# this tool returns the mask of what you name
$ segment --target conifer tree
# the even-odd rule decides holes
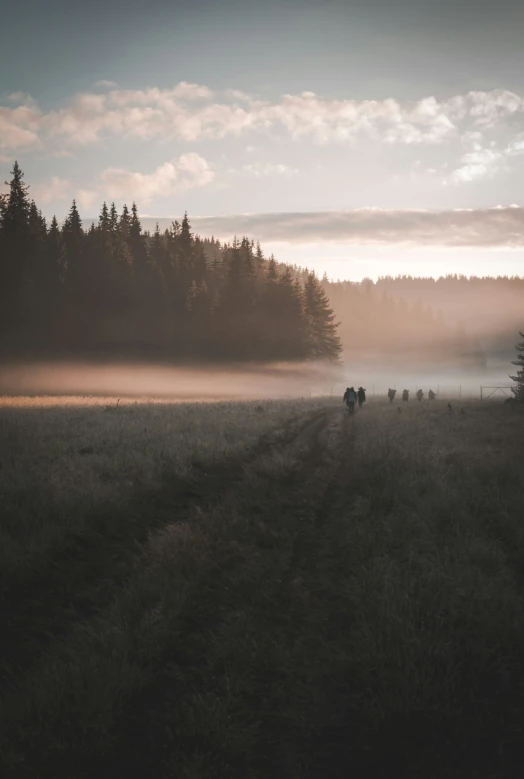
[[[279,309],[278,324],[280,332],[279,349],[279,356],[283,359],[293,359],[305,357],[304,323],[300,288],[294,282],[291,268],[286,267],[278,281],[278,293]]]
[[[510,376],[511,379],[516,382],[516,387],[512,388],[515,399],[524,402],[524,333],[520,332],[519,334],[522,340],[515,345],[517,356],[516,360],[511,363],[518,368],[515,376]]]
[[[333,361],[338,361],[341,351],[341,344],[337,332],[337,325],[335,321],[335,316],[330,306],[326,295],[314,273],[309,273],[304,288],[304,304],[306,320],[307,352],[309,358]]]
[[[64,223],[62,232],[66,255],[67,281],[68,286],[78,294],[80,291],[81,285],[84,280],[83,253],[83,241],[84,233],[81,220],[75,200],[73,200],[69,213]]]
[[[0,231],[0,320],[7,326],[16,328],[23,317],[22,311],[24,307],[30,278],[30,261],[31,238],[29,225],[30,203],[28,192],[29,187],[24,182],[24,174],[16,160],[11,171],[12,178],[10,182],[5,182],[10,188],[2,204]]]

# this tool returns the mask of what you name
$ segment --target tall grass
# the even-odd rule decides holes
[[[283,434],[239,452],[234,480],[210,458],[182,515],[166,493],[163,518],[136,549],[126,579],[111,585],[110,594],[93,613],[70,621],[68,629],[27,666],[25,677],[13,676],[14,690],[0,701],[0,765],[10,777],[108,777],[132,775],[166,777],[344,777],[348,776],[461,777],[520,777],[522,768],[524,691],[524,553],[523,506],[524,416],[506,407],[465,403],[461,414],[438,402],[402,408],[372,402],[351,420],[336,405],[273,412],[297,416]],[[203,489],[216,474],[221,490]],[[250,415],[253,407],[235,408],[232,413]]]

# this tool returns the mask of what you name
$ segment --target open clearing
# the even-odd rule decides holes
[[[194,404],[1,405],[0,414],[0,775],[8,779],[114,779],[122,777],[341,779],[347,777],[521,777],[524,756],[524,416],[521,410],[495,403],[430,404],[370,402],[351,419],[338,401]]]

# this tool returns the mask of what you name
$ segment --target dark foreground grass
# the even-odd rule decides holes
[[[372,404],[350,421],[334,406],[313,410],[295,421],[286,435],[244,455],[238,476],[231,482],[222,473],[220,491],[205,490],[206,477],[213,478],[213,464],[181,514],[174,495],[171,521],[168,508],[149,536],[127,561],[126,576],[109,586],[109,597],[90,614],[72,617],[59,638],[51,638],[0,702],[0,770],[7,777],[291,777],[521,777],[524,760],[524,515],[523,508],[524,416],[504,406],[464,405],[464,413],[449,413],[445,404],[402,409]],[[94,560],[102,551],[89,550]]]

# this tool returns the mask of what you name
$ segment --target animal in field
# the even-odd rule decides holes
[[[388,396],[390,403],[394,400],[396,393],[396,389],[390,389],[392,388],[388,389]]]

